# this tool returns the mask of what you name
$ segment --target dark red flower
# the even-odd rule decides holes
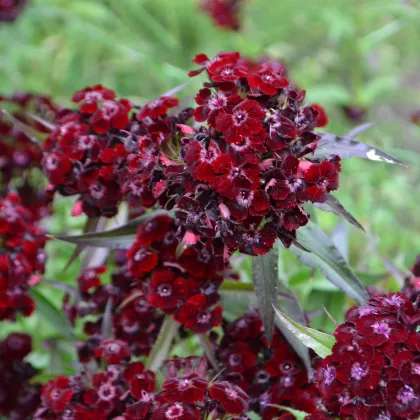
[[[137,232],[136,243],[142,246],[150,245],[154,241],[158,241],[163,239],[168,232],[171,225],[172,225],[173,221],[169,216],[164,215],[160,216],[157,216],[145,223],[140,225]]]
[[[73,395],[73,392],[70,386],[69,378],[62,376],[58,376],[57,378],[49,382],[43,387],[42,392],[42,398],[44,405],[52,411],[52,412],[57,414],[62,413],[66,410],[67,406],[71,400]]]
[[[194,407],[188,404],[180,402],[176,402],[174,403],[167,403],[162,405],[151,418],[151,420],[200,420],[200,412]]]
[[[267,95],[274,95],[278,93],[279,89],[283,89],[289,85],[289,81],[287,79],[284,75],[284,67],[276,65],[272,65],[271,63],[263,63],[256,67],[247,75],[247,79],[250,87],[258,89],[263,93]]]
[[[148,393],[154,392],[155,384],[155,375],[153,371],[145,370],[144,365],[140,362],[135,362],[130,364],[124,372],[123,377],[128,381],[131,395],[135,398],[140,400],[142,398],[144,391]]]
[[[30,336],[26,334],[22,333],[13,333],[8,335],[6,339],[0,342],[0,355],[2,360],[10,362],[16,360],[23,360],[32,350],[32,340]]]
[[[95,357],[102,358],[109,364],[118,364],[124,359],[129,358],[131,353],[127,343],[121,340],[113,339],[108,339],[103,341],[94,349],[94,353]]]
[[[222,28],[229,29],[235,31],[239,30],[241,24],[239,15],[241,4],[243,0],[203,0],[201,4],[201,8],[210,16],[215,24],[216,25]]]
[[[162,386],[164,399],[169,402],[175,402],[179,401],[183,403],[187,403],[192,404],[197,402],[203,400],[208,386],[208,382],[194,373],[185,375],[174,378],[170,378],[165,381]]]
[[[140,246],[135,242],[132,247],[127,251],[128,263],[128,268],[130,272],[133,276],[141,277],[145,273],[149,272],[156,267],[158,261],[158,257],[157,253],[153,249],[145,247]]]
[[[106,266],[98,266],[98,267],[86,269],[78,278],[79,289],[81,293],[86,293],[91,289],[100,286],[101,282],[99,274],[103,274],[106,270]]]
[[[230,52],[226,53],[219,53],[216,58],[209,62],[206,66],[210,79],[215,82],[234,82],[241,78],[246,77],[247,73],[247,69],[243,62],[241,61],[239,53],[235,52]]]
[[[166,96],[161,97],[148,103],[141,107],[140,111],[136,115],[137,121],[142,121],[147,118],[155,119],[162,116],[166,115],[168,110],[177,106],[179,102],[178,99],[172,97]]]
[[[17,18],[22,12],[25,6],[26,6],[27,0],[0,0],[0,22],[10,22],[16,20]]]
[[[221,381],[216,383],[211,386],[209,393],[212,399],[213,399],[219,403],[227,413],[232,414],[238,415],[247,411],[249,398],[247,394],[239,387],[231,384],[225,381]]]

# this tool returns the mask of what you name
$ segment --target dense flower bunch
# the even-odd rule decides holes
[[[105,266],[86,269],[78,278],[78,292],[76,296],[67,295],[64,300],[64,309],[72,323],[83,321],[84,331],[90,338],[86,341],[79,344],[78,352],[81,363],[87,363],[96,357],[93,352],[94,347],[101,339],[103,332],[104,317],[110,316],[110,326],[116,339],[122,340],[128,344],[131,354],[136,356],[147,355],[150,351],[159,331],[162,317],[148,301],[135,279],[130,275],[125,267],[112,273],[110,284],[104,284],[100,277],[106,270]]]
[[[166,362],[167,375],[160,392],[155,392],[156,383],[155,374],[145,368],[141,362],[129,362],[129,352],[125,352],[120,343],[114,340],[109,340],[96,347],[95,352],[105,359],[106,367],[105,372],[93,373],[86,370],[80,374],[70,377],[61,376],[47,383],[42,390],[42,404],[35,414],[33,419],[98,420],[115,418],[119,415],[128,420],[202,420],[209,412],[219,416],[230,415],[242,415],[241,419],[247,419],[244,413],[248,408],[248,397],[240,388],[225,381],[209,382],[206,376],[206,362],[200,358],[174,359]]]
[[[16,20],[17,18],[22,12],[28,0],[0,0],[0,22],[7,22]]]
[[[150,305],[174,316],[175,320],[182,324],[193,332],[202,333],[221,323],[222,319],[222,308],[216,305],[219,300],[218,289],[224,278],[229,275],[224,262],[223,249],[223,243],[219,240],[208,241],[203,243],[198,242],[184,250],[181,255],[177,257],[178,250],[182,243],[176,239],[176,227],[173,219],[165,215],[160,215],[140,225],[137,232],[136,240],[127,253],[128,261],[127,266],[130,273],[139,283]]]
[[[203,0],[201,3],[201,8],[204,12],[210,16],[216,26],[226,29],[229,29],[235,31],[239,30],[241,25],[241,21],[240,12],[244,2],[244,0]]]
[[[32,341],[30,336],[20,333],[13,333],[0,342],[0,415],[15,420],[23,420],[28,418],[32,418],[31,416],[40,403],[40,387],[36,385],[31,385],[28,381],[38,373],[30,364],[23,360],[32,351]]]
[[[238,249],[242,252],[253,255],[264,254],[269,251],[278,236],[287,247],[294,241],[296,230],[308,222],[308,215],[303,208],[303,202],[325,202],[329,192],[338,189],[338,177],[341,169],[339,157],[334,155],[323,161],[315,161],[310,155],[315,149],[319,137],[312,129],[326,125],[327,119],[323,109],[317,105],[302,106],[306,91],[300,91],[291,86],[280,63],[266,61],[256,66],[250,65],[236,53],[221,53],[212,60],[201,53],[194,61],[202,67],[190,73],[191,77],[205,70],[210,80],[199,92],[195,100],[199,106],[193,112],[197,122],[207,122],[208,127],[202,127],[191,137],[183,139],[181,154],[194,184],[184,183],[187,192],[177,203],[182,212],[176,213],[187,229],[195,234],[209,238],[221,236],[229,249]]]
[[[418,330],[420,325],[420,309],[400,294],[391,294],[387,296],[376,296],[370,299],[365,306],[352,308],[347,312],[346,322],[338,327],[334,334],[337,341],[330,356],[325,358],[317,373],[319,387],[324,403],[329,411],[343,419],[368,420],[382,420],[417,419],[420,411],[420,334]]]
[[[408,299],[414,303],[420,304],[420,254],[416,259],[416,260],[411,270],[412,275],[406,277],[404,283],[403,287],[402,292]]]
[[[269,347],[265,338],[262,320],[256,313],[250,313],[225,326],[221,344],[216,346],[216,354],[222,368],[222,377],[230,382],[240,386],[250,397],[250,408],[261,415],[263,420],[295,418],[284,411],[270,405],[270,404],[286,406],[326,418],[326,414],[321,411],[322,404],[319,393],[314,384],[308,382],[308,374],[301,360],[277,328],[275,330],[271,347]]]
[[[126,99],[117,99],[113,91],[99,85],[76,92],[72,100],[79,105],[78,110],[68,110],[58,119],[56,127],[44,144],[43,170],[50,183],[50,190],[60,192],[63,196],[80,195],[80,211],[84,211],[89,217],[103,216],[112,217],[117,213],[117,206],[124,197],[133,206],[151,207],[165,188],[157,186],[153,191],[149,186],[151,176],[156,165],[160,164],[159,158],[162,148],[177,132],[176,123],[183,123],[188,116],[188,110],[175,117],[166,117],[167,110],[178,105],[178,100],[170,97],[163,97],[145,105],[135,115],[133,105]]]
[[[40,166],[42,155],[41,147],[28,136],[18,124],[10,121],[8,116],[0,113],[0,181],[3,185],[0,187],[0,191],[6,189],[8,184],[12,178],[22,177],[29,169]],[[10,110],[11,115],[18,121],[41,135],[49,132],[49,130],[44,124],[30,117],[29,114],[35,115],[48,123],[54,121],[60,111],[59,107],[51,101],[50,97],[21,92],[8,96],[0,97],[0,106]]]
[[[34,311],[34,303],[28,292],[30,286],[38,282],[40,274],[44,273],[45,259],[44,247],[46,238],[43,232],[34,221],[32,212],[21,205],[20,198],[15,194],[10,194],[4,198],[0,197],[0,242],[1,246],[0,253],[0,320],[14,320],[17,313],[21,313],[25,316],[29,316]]]

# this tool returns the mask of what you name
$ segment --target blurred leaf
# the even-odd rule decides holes
[[[262,419],[261,416],[254,412],[247,412],[246,415],[250,420],[260,420]]]
[[[71,236],[58,235],[57,239],[79,245],[85,245],[97,247],[104,247],[110,249],[128,249],[133,243],[136,237],[137,227],[141,224],[146,222],[152,218],[162,214],[173,215],[173,211],[158,210],[154,210],[134,219],[127,224],[111,230],[102,232]]]
[[[336,227],[331,235],[331,239],[343,256],[348,263],[349,259],[349,242],[347,225],[342,220]]]
[[[258,304],[258,308],[263,322],[268,343],[271,344],[272,337],[274,329],[274,313],[273,304],[276,303],[278,290],[278,248],[274,248],[269,252],[262,256],[253,256],[252,263],[253,282]]]
[[[317,143],[317,147],[314,153],[315,158],[325,158],[332,154],[338,155],[342,158],[347,158],[358,157],[376,161],[380,161],[394,164],[398,164],[408,168],[406,164],[374,147],[357,141],[351,138],[343,136],[338,136],[332,133],[318,132],[316,133],[322,137]]]
[[[311,87],[310,91],[308,91],[308,95],[309,99],[313,102],[319,102],[325,104],[343,104],[350,103],[352,98],[351,93],[347,90],[341,85],[328,84],[330,85],[320,85]]]
[[[289,407],[284,406],[275,404],[268,404],[268,406],[274,407],[279,409],[290,413],[295,417],[295,420],[303,420],[310,414],[305,412],[293,409]]]
[[[40,292],[33,286],[30,290],[30,294],[36,303],[36,312],[44,319],[54,327],[58,332],[64,336],[69,340],[73,340],[75,338],[72,327],[64,313],[55,306]]]
[[[363,227],[343,206],[332,194],[328,194],[327,200],[323,203],[313,203],[314,206],[322,210],[327,212],[331,212],[341,217],[343,217],[350,223],[361,230],[366,231]]]
[[[146,367],[155,372],[159,370],[163,363],[166,359],[170,351],[172,343],[175,337],[180,326],[173,318],[172,316],[166,315],[163,322],[158,336],[148,357]]]
[[[310,221],[307,225],[297,231],[297,241],[311,252],[306,252],[293,245],[289,249],[299,258],[301,262],[314,268],[319,268],[328,280],[360,303],[364,303],[369,297],[368,293],[363,285],[350,268],[341,253],[331,240],[322,230],[319,226]]]
[[[201,346],[203,349],[206,356],[213,368],[217,369],[218,368],[218,364],[213,345],[209,338],[207,334],[198,334],[199,339]]]
[[[382,95],[394,91],[398,86],[398,80],[397,76],[393,75],[391,76],[387,76],[377,77],[373,79],[364,85],[363,88],[358,95],[359,100],[361,105],[368,106],[372,105],[375,100]]]
[[[374,285],[380,282],[385,280],[389,277],[389,273],[385,272],[386,273],[371,273],[356,271],[355,273],[365,286],[369,286]]]
[[[354,139],[355,138],[362,133],[370,128],[375,124],[371,122],[367,122],[367,123],[362,124],[355,127],[348,132],[345,136],[346,137],[352,138]]]
[[[402,29],[403,25],[399,21],[395,20],[386,25],[374,31],[367,35],[359,41],[362,52],[367,52],[369,51],[378,44],[384,41],[397,33]]]
[[[324,358],[332,353],[332,349],[335,343],[335,337],[313,329],[308,327],[305,327],[295,322],[286,315],[274,307],[277,316],[282,323],[306,346],[314,350],[320,357]]]

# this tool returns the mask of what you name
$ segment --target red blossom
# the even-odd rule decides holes
[[[163,96],[148,103],[141,107],[140,111],[137,113],[136,117],[138,121],[142,121],[147,118],[155,119],[162,116],[166,115],[168,110],[177,106],[179,102],[178,99],[168,96]]]
[[[211,386],[210,391],[210,396],[216,401],[220,403],[223,408],[227,413],[232,414],[236,414],[238,415],[248,410],[248,404],[249,398],[247,394],[239,387],[231,384],[225,381],[220,381]]]

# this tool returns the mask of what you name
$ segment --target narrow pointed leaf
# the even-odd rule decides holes
[[[157,372],[167,358],[170,351],[172,343],[176,335],[180,325],[174,320],[172,316],[167,315],[165,318],[160,330],[157,340],[156,340],[147,360],[147,368]]]
[[[30,294],[36,304],[36,312],[51,325],[61,334],[70,340],[74,340],[74,335],[72,327],[68,320],[65,316],[63,312],[61,311],[55,306],[39,291],[35,288],[30,288]]]
[[[331,354],[333,347],[335,343],[335,338],[331,335],[323,333],[311,328],[303,326],[297,323],[276,308],[274,308],[276,314],[279,319],[289,330],[292,333],[306,346],[314,350],[320,357],[324,358]]]
[[[0,112],[1,113],[6,116],[7,119],[26,135],[30,139],[32,143],[39,145],[43,142],[42,141],[49,135],[40,132],[29,126],[21,121],[15,117],[5,109],[1,109]]]
[[[408,168],[408,165],[407,165],[397,159],[373,146],[359,142],[348,136],[338,136],[331,133],[317,132],[321,137],[317,144],[317,147],[314,153],[315,158],[325,158],[332,154],[338,155],[342,158],[348,158],[357,157],[376,161],[380,161],[393,164],[398,164]]]
[[[349,247],[348,230],[347,226],[344,221],[341,221],[334,230],[331,235],[331,240],[339,250],[347,262],[349,261]]]
[[[61,235],[57,236],[57,239],[78,245],[98,247],[113,249],[128,249],[133,243],[135,239],[138,226],[156,216],[164,214],[168,215],[172,215],[172,212],[163,210],[155,210],[147,213],[139,217],[134,219],[126,224],[117,228],[106,231],[95,233],[90,233],[82,235],[69,236]]]
[[[206,356],[213,368],[217,369],[218,368],[218,364],[214,349],[212,344],[207,334],[200,334],[198,335],[201,346],[204,350],[204,352]]]
[[[276,303],[278,290],[278,252],[277,248],[273,248],[270,252],[262,256],[255,256],[252,260],[252,269],[254,289],[257,297],[258,306],[263,322],[268,342],[271,343],[274,327],[274,320],[275,316],[273,307],[273,303]]]
[[[302,307],[296,295],[279,280],[279,289],[280,295],[276,305],[280,310],[297,323],[306,326],[306,318]],[[308,349],[305,345],[303,345],[299,339],[276,317],[275,319],[275,323],[287,340],[302,360],[309,374],[311,374],[312,369],[310,357]]]
[[[337,215],[346,219],[350,223],[356,227],[364,231],[365,233],[365,230],[361,224],[356,220],[354,216],[352,216],[334,196],[329,193],[327,199],[324,203],[314,203],[314,206],[322,210],[327,212],[331,212]]]
[[[345,136],[353,139],[355,138],[363,132],[367,130],[373,126],[375,124],[371,122],[367,122],[367,123],[362,124],[355,127],[348,132]]]
[[[303,420],[310,414],[299,410],[292,409],[292,408],[280,405],[272,404],[268,404],[269,406],[277,408],[280,410],[282,410],[291,413],[295,418],[295,420]]]
[[[313,268],[319,268],[328,280],[363,305],[369,298],[369,294],[361,282],[348,265],[345,259],[329,237],[324,233],[320,227],[310,221],[306,226],[298,230],[297,237],[298,242],[312,252],[306,252],[293,245],[288,249],[292,252],[299,258],[301,262]]]
[[[102,338],[106,339],[114,337],[113,336],[112,311],[113,307],[113,299],[109,298],[106,304],[106,306],[103,314],[101,326],[101,332]]]

